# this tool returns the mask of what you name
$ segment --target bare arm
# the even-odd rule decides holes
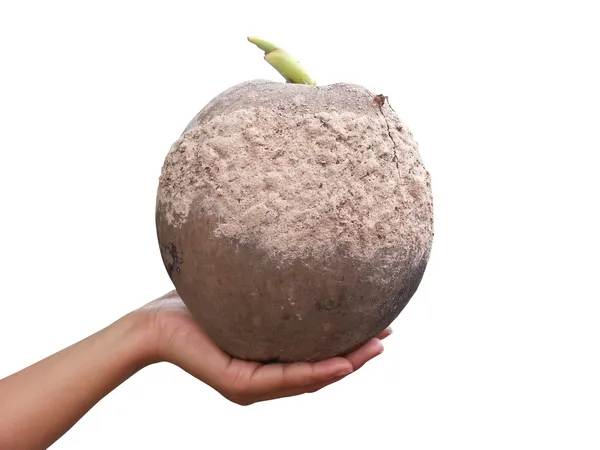
[[[0,381],[0,448],[16,450],[45,449],[51,445],[68,430],[101,399],[141,368],[150,363],[150,347],[145,342],[147,328],[137,316],[129,315],[91,336],[59,352]]]
[[[97,333],[55,354],[0,381],[0,450],[45,450],[65,433],[105,396],[143,367],[161,361],[172,363],[214,388],[230,401],[243,405],[314,392],[339,380],[360,368],[384,350],[380,340],[388,336],[392,330],[387,329],[360,348],[348,355],[314,363],[278,364],[263,365],[258,363],[236,360],[221,351],[194,321],[178,296],[174,291],[123,317]]]

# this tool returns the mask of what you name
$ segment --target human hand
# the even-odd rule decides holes
[[[195,377],[209,385],[231,401],[241,405],[249,405],[257,402],[315,392],[324,387],[336,382],[360,368],[383,351],[382,340],[391,334],[391,328],[386,329],[379,335],[345,357],[338,357],[314,363],[264,364],[235,359],[224,352],[209,338],[193,319],[188,310],[176,292],[172,291],[137,310],[135,314],[143,315],[148,322],[156,354],[156,360],[171,362]]]

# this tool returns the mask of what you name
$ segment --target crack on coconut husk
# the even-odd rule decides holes
[[[191,207],[197,202],[209,215],[220,218],[214,234],[259,248],[280,264],[301,260],[321,261],[340,253],[361,262],[376,261],[383,265],[381,273],[393,274],[392,266],[406,266],[406,260],[418,264],[427,257],[432,236],[432,207],[429,174],[423,166],[411,134],[395,114],[390,113],[391,128],[385,111],[372,107],[369,114],[331,109],[326,111],[286,113],[279,108],[253,107],[213,116],[205,122],[196,122],[172,145],[161,174],[158,200],[170,226],[180,227],[189,217]]]
[[[397,155],[396,151],[397,145],[392,135],[389,123],[386,116],[383,111],[383,107],[386,103],[387,97],[380,94],[375,96],[373,101],[375,105],[379,108],[379,111],[384,120],[386,127],[388,135],[394,146],[393,159],[395,163],[397,169],[399,169],[400,162]],[[398,130],[401,131],[403,127],[399,126]],[[388,101],[389,108],[393,110],[391,106]]]

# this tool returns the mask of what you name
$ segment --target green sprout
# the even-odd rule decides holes
[[[316,85],[315,81],[312,80],[300,63],[296,60],[284,50],[265,40],[255,37],[248,37],[248,41],[254,44],[259,48],[264,51],[264,59],[283,76],[288,83],[312,85]]]

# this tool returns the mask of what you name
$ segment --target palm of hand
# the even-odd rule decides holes
[[[391,333],[391,329],[384,330],[380,335],[345,357],[338,357],[314,363],[272,364],[263,364],[235,359],[224,352],[209,338],[193,319],[176,292],[172,291],[140,309],[140,313],[149,314],[156,343],[156,349],[159,360],[171,362],[215,389],[225,397],[238,404],[247,405],[262,401],[314,392],[337,381],[358,369],[383,351],[381,341]]]

